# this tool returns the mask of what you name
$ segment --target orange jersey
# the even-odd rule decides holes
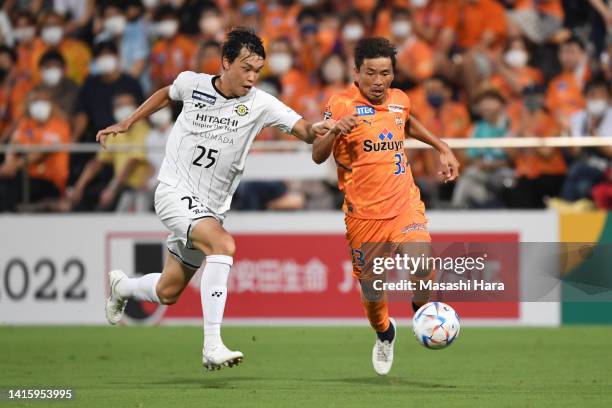
[[[381,105],[372,105],[353,84],[350,88],[331,97],[326,110],[326,116],[337,120],[343,117],[354,113],[358,114],[358,124],[350,134],[336,137],[333,152],[338,172],[339,187],[345,194],[343,209],[348,216],[363,219],[386,219],[393,218],[408,207],[423,209],[419,191],[414,183],[410,168],[406,164],[403,145],[405,125],[409,118],[410,101],[403,91],[396,89],[388,89],[385,103]]]
[[[52,117],[45,124],[41,125],[32,119],[28,118],[23,118],[18,124],[14,138],[15,142],[22,145],[48,145],[70,143],[70,128],[68,122],[58,117]],[[69,164],[69,152],[54,152],[46,155],[40,162],[28,165],[28,173],[31,177],[48,180],[55,184],[60,191],[64,190],[68,178]]]

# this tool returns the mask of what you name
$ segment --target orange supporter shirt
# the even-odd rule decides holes
[[[496,43],[500,45],[507,32],[507,27],[505,10],[499,3],[494,0],[479,0],[475,2],[463,0],[450,3],[446,8],[445,27],[450,28],[456,33],[458,45],[463,48],[469,48],[477,44],[485,31],[490,31],[496,34]]]
[[[45,124],[41,125],[30,118],[25,118],[20,121],[15,132],[14,141],[19,144],[24,145],[48,145],[70,143],[70,128],[68,122],[58,117],[52,117]],[[55,184],[60,191],[64,190],[67,182],[69,169],[69,152],[48,153],[40,162],[34,164],[30,164],[28,168],[29,177],[47,180]]]
[[[551,111],[558,115],[569,117],[580,110],[585,106],[585,101],[582,92],[582,87],[578,82],[573,73],[561,73],[549,83],[546,95],[546,105]]]
[[[171,40],[161,39],[154,44],[151,55],[152,66],[151,71],[152,79],[163,86],[171,84],[178,75],[182,72],[191,69],[193,63],[197,52],[197,44],[185,35],[180,34]]]
[[[410,208],[424,209],[418,189],[415,184],[404,154],[403,141],[405,137],[405,124],[409,118],[410,101],[403,91],[389,88],[386,100],[383,105],[372,105],[360,92],[354,84],[349,89],[331,97],[326,110],[326,117],[336,119],[355,113],[358,115],[358,124],[350,134],[337,137],[334,143],[333,152],[337,167],[339,187],[345,194],[343,209],[348,216],[363,219],[389,219]]]
[[[58,49],[65,60],[66,64],[66,76],[80,85],[83,83],[89,72],[89,66],[92,60],[92,54],[90,48],[82,41],[71,38],[66,38],[59,44]],[[35,39],[31,55],[31,68],[34,73],[34,82],[37,83],[40,81],[40,75],[38,63],[43,54],[51,48],[45,44],[39,39]]]
[[[436,136],[444,138],[459,138],[466,137],[471,124],[469,114],[464,105],[456,102],[448,102],[437,112],[427,103],[420,109],[421,113],[419,119],[426,128]]]
[[[564,175],[567,169],[566,164],[560,149],[548,148],[543,149],[525,149],[519,152],[515,159],[516,172],[517,176],[531,179],[536,178],[542,175]],[[555,137],[560,135],[560,126],[553,116],[541,110],[532,114],[526,116],[523,123],[524,128],[523,133],[526,136],[541,137]],[[518,126],[520,122],[513,122],[514,128]]]
[[[542,13],[552,15],[562,20],[564,16],[563,6],[562,8],[561,0],[518,0],[516,3],[514,8],[517,10],[534,9]]]
[[[397,56],[398,68],[401,72],[401,66],[403,65],[410,68],[413,75],[419,80],[427,79],[433,75],[434,67],[433,50],[427,43],[417,38],[412,37],[399,47]]]

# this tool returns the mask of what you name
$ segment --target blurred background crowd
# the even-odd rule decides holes
[[[553,137],[612,136],[611,88],[612,70],[612,5],[604,0],[336,0],[267,1],[137,0],[4,0],[0,10],[0,143],[9,147],[0,157],[0,211],[151,211],[156,172],[163,157],[163,145],[181,106],[166,107],[112,141],[112,145],[135,144],[144,147],[136,151],[88,153],[20,153],[9,146],[93,142],[97,131],[125,118],[152,92],[171,83],[185,69],[217,75],[220,70],[220,46],[228,29],[235,26],[252,27],[264,41],[268,59],[257,86],[275,95],[310,121],[320,120],[329,96],[352,83],[352,49],[362,36],[387,36],[399,52],[394,85],[410,95],[413,114],[438,136],[449,138]],[[441,185],[437,177],[437,158],[431,151],[416,150],[408,156],[412,171],[429,208],[494,208],[593,207],[612,208],[611,148],[475,148],[458,151],[463,168],[459,182]],[[239,210],[291,209],[334,209],[341,203],[331,170],[329,180],[242,182],[233,206]],[[257,140],[292,140],[290,136],[267,128]]]

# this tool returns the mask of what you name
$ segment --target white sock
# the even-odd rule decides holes
[[[128,298],[145,301],[160,303],[160,301],[156,292],[156,286],[161,276],[161,273],[150,273],[138,278],[134,278],[124,279],[117,284],[116,289],[118,295],[123,298]]]
[[[233,258],[225,255],[211,255],[206,257],[206,263],[202,273],[201,286],[201,298],[204,320],[204,347],[207,348],[218,344],[222,344],[221,337],[221,326],[227,295],[227,285],[230,269],[233,263]]]

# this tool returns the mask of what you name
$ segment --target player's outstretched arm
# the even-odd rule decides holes
[[[316,139],[313,143],[312,158],[315,163],[320,164],[327,160],[332,151],[335,138],[340,134],[346,134],[350,133],[357,123],[357,114],[352,114],[344,117],[333,125],[323,136]]]
[[[442,167],[440,172],[438,173],[444,177],[445,182],[452,181],[458,177],[459,173],[459,163],[452,151],[446,143],[439,138],[435,136],[424,127],[414,116],[410,115],[409,126],[406,127],[406,134],[415,139],[423,142],[431,146],[439,152],[440,156],[440,160]]]
[[[105,148],[105,141],[108,136],[114,136],[119,133],[124,133],[128,131],[132,124],[146,117],[167,105],[170,101],[169,92],[170,86],[167,86],[157,91],[152,95],[131,114],[128,118],[123,121],[108,127],[99,131],[96,136],[96,140],[102,144]]]
[[[326,120],[320,121],[312,124],[309,122],[301,119],[292,127],[291,134],[311,145],[316,139],[325,135],[328,130],[331,129],[335,122],[334,120]]]

